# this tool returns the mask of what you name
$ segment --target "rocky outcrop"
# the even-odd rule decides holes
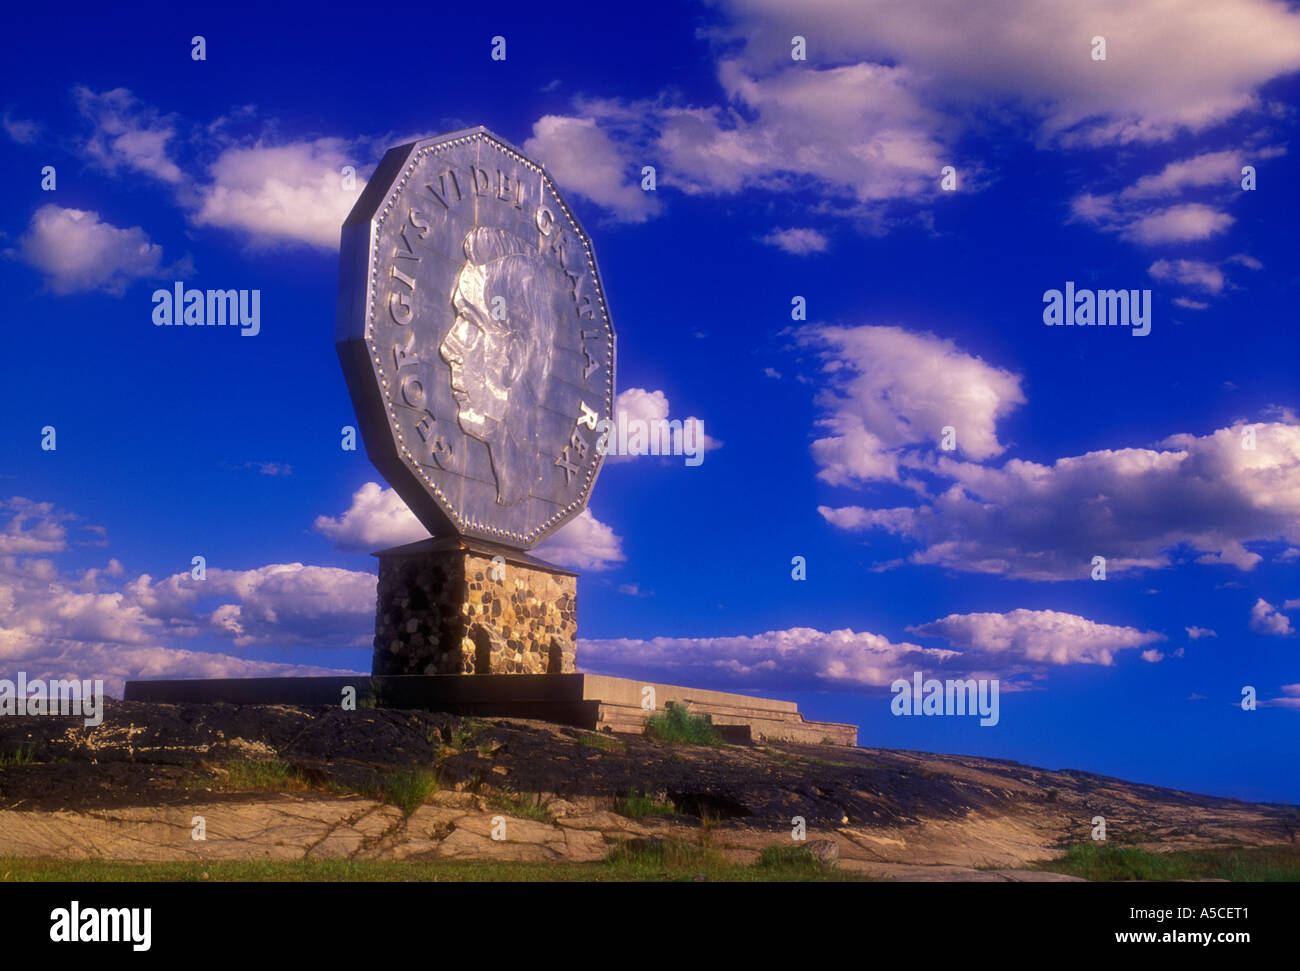
[[[1076,771],[1051,771],[995,759],[831,746],[669,746],[641,736],[597,734],[548,723],[509,719],[475,720],[424,711],[311,709],[277,706],[157,705],[109,702],[102,727],[86,728],[78,718],[0,718],[0,856],[147,861],[225,859],[455,859],[589,862],[601,859],[625,839],[671,839],[708,844],[733,862],[754,862],[767,847],[803,845],[813,857],[842,868],[891,879],[1050,879],[1021,868],[1059,855],[1069,843],[1088,839],[1096,816],[1105,816],[1109,841],[1156,849],[1295,843],[1298,818],[1295,808],[1182,793]],[[436,772],[439,786],[409,814],[372,796],[391,775],[414,768]],[[238,791],[226,783],[249,765],[277,765],[286,782],[278,791]],[[629,799],[663,814],[629,818]]]
[[[0,811],[0,857],[35,857],[65,860],[109,860],[146,863],[230,860],[408,860],[439,859],[587,863],[603,860],[619,841],[634,839],[698,839],[697,827],[680,820],[635,821],[600,808],[590,800],[552,800],[545,806],[556,814],[553,821],[541,822],[492,810],[483,799],[459,793],[438,793],[408,817],[395,807],[362,798],[284,795],[250,801],[201,802],[182,807],[138,807],[91,813]],[[1060,875],[1009,869],[1024,860],[1004,858],[1006,869],[996,870],[949,865],[927,866],[880,862],[873,849],[848,833],[837,833],[806,843],[815,860],[885,879],[988,880],[1062,880]],[[721,858],[734,863],[754,863],[766,847],[782,845],[771,833],[733,826],[710,831],[710,845]]]

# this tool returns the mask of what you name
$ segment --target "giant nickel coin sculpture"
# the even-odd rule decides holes
[[[417,141],[388,150],[343,226],[336,342],[369,458],[434,537],[464,537],[526,551],[584,509],[602,462],[596,446],[614,404],[615,338],[590,242],[544,167],[482,127]]]

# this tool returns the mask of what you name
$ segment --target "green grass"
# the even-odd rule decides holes
[[[427,861],[349,861],[345,860],[281,861],[253,860],[135,864],[96,860],[81,862],[0,858],[0,882],[481,882],[688,882],[698,878],[723,882],[764,882],[800,880],[856,881],[866,879],[860,875],[838,871],[819,874],[764,866],[727,863],[710,851],[690,843],[664,841],[669,845],[625,844],[615,848],[606,861],[590,863],[520,863],[496,861],[439,860]]]
[[[622,741],[606,735],[591,733],[578,735],[577,741],[579,745],[604,751],[610,751],[621,752],[626,750],[626,744]]]
[[[512,793],[495,793],[488,798],[488,803],[490,807],[520,818],[524,818],[546,823],[553,823],[553,818],[549,811],[541,804],[540,794],[529,796]]]
[[[800,763],[826,767],[863,769],[872,768],[872,766],[860,763],[827,760],[809,756],[786,753],[768,746],[763,749],[764,753],[770,757],[787,764],[793,764]]]
[[[0,753],[0,765],[19,766],[32,764],[35,760],[32,748],[25,746],[21,746],[12,753]]]
[[[250,760],[224,762],[215,778],[201,777],[191,780],[186,784],[188,788],[209,788],[233,792],[267,792],[300,791],[310,788],[308,781],[290,764],[282,760]]]
[[[651,715],[646,722],[646,734],[660,741],[676,744],[719,746],[723,744],[722,738],[707,715],[692,715],[681,705],[674,705],[663,712]]]
[[[804,847],[770,846],[755,865],[728,863],[709,847],[677,840],[640,840],[618,845],[602,863],[526,863],[454,860],[414,861],[222,861],[137,864],[97,860],[85,862],[0,858],[0,882],[115,882],[226,881],[249,882],[594,882],[711,880],[732,882],[855,881],[867,879],[860,874],[820,865]],[[1062,859],[1036,867],[1098,880],[1158,880],[1220,878],[1241,881],[1300,881],[1300,847],[1233,848],[1152,854],[1129,847],[1078,844]]]
[[[798,760],[804,763],[824,767],[851,768],[865,768],[860,764],[856,763],[828,760],[806,756],[795,756]],[[922,774],[929,778],[937,778],[942,776],[937,773]]]
[[[806,846],[798,845],[778,845],[765,848],[762,852],[758,866],[774,873],[780,873],[788,876],[801,875],[812,877],[825,874],[831,871],[833,867],[818,860]]]
[[[415,768],[407,770],[401,770],[384,774],[372,788],[368,794],[375,798],[393,805],[400,809],[405,815],[410,816],[439,788],[439,780],[437,774],[427,769]]]
[[[715,851],[707,847],[677,839],[653,839],[649,840],[630,840],[617,845],[610,853],[605,862],[608,867],[628,873],[693,873],[711,869],[716,870],[725,865]]]
[[[724,882],[863,882],[872,879],[863,875],[820,865],[806,852],[802,860],[786,853],[789,847],[769,848],[755,865],[728,863],[710,846],[675,840],[635,840],[617,846],[602,865],[606,873],[597,879],[637,881],[673,881],[702,880]]]
[[[677,807],[670,801],[660,800],[653,798],[642,793],[632,793],[625,797],[616,798],[615,810],[618,814],[631,818],[669,816],[678,814]]]
[[[220,763],[214,775],[200,775],[184,781],[184,787],[191,790],[210,789],[225,792],[290,792],[315,791],[343,795],[354,794],[394,805],[409,816],[442,784],[436,772],[422,768],[392,771],[381,774],[372,783],[350,786],[331,780],[313,780],[289,762],[275,759],[254,760],[250,759]]]
[[[429,729],[426,733],[426,741],[430,748],[433,754],[434,762],[440,762],[447,757],[446,748],[442,739],[440,732],[436,729]]]
[[[1300,882],[1300,846],[1221,848],[1154,853],[1131,847],[1089,842],[1071,845],[1063,858],[1038,865],[1037,869],[1054,871],[1097,881],[1224,879],[1232,881],[1265,882]]]
[[[408,816],[415,812],[440,785],[438,775],[429,769],[414,768],[383,773],[371,784],[353,790],[333,783],[314,784],[298,769],[282,759],[233,761],[222,764],[215,776],[201,776],[188,780],[185,784],[188,789],[214,789],[227,792],[287,792],[311,790],[339,793],[351,792],[396,806]]]
[[[470,747],[474,739],[484,726],[479,722],[473,719],[466,718],[462,723],[459,729],[453,734],[449,743],[450,747],[458,749],[464,749]]]

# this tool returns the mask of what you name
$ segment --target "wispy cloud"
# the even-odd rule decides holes
[[[169,146],[176,134],[175,120],[144,104],[125,88],[96,92],[84,86],[73,88],[73,97],[83,118],[90,124],[91,130],[83,145],[86,154],[109,172],[125,171],[144,174],[168,184],[180,184],[185,176],[169,153]]]
[[[761,238],[763,242],[783,250],[793,255],[805,255],[826,252],[830,243],[825,235],[817,230],[806,228],[788,228],[773,231]]]

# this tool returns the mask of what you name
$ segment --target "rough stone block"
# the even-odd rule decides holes
[[[527,563],[496,560],[486,551],[461,548],[434,550],[397,549],[380,553],[376,619],[372,674],[385,675],[575,673],[576,643],[576,575],[532,561]]]

